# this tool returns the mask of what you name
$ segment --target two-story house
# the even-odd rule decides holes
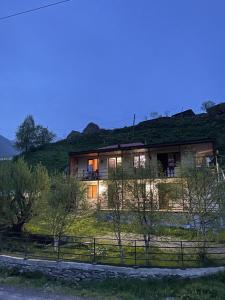
[[[215,164],[215,151],[213,141],[205,138],[204,140],[192,141],[180,143],[152,144],[135,143],[114,145],[92,150],[75,152],[69,154],[70,175],[85,183],[87,192],[87,199],[94,205],[101,203],[101,208],[105,209],[109,208],[107,196],[110,186],[110,174],[112,170],[121,169],[127,174],[135,174],[139,171],[150,167],[156,169],[157,184],[156,188],[161,183],[167,184],[176,183],[180,176],[181,167],[193,165],[200,166],[204,164],[210,167]],[[175,203],[169,197],[165,197],[165,194],[157,192],[158,206],[159,210],[168,209],[178,211],[185,209],[180,203]]]

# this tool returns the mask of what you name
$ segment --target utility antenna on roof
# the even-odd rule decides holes
[[[136,116],[134,112],[133,121],[133,131],[132,136],[134,139],[134,127],[135,129],[134,125],[135,127]]]

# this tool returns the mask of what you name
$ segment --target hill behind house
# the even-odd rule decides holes
[[[69,135],[67,139],[56,142],[31,151],[25,155],[25,159],[31,164],[36,164],[40,162],[46,166],[51,171],[57,170],[61,171],[65,169],[68,164],[68,152],[93,149],[119,143],[136,142],[144,142],[150,144],[162,143],[179,142],[208,138],[215,139],[217,148],[221,154],[225,154],[225,102],[220,110],[216,111],[216,107],[212,112],[197,115],[183,112],[170,117],[164,117],[152,120],[142,122],[133,127],[127,127],[110,130],[100,129],[93,133],[78,133],[74,131]]]

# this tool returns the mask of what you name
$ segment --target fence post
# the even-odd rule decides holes
[[[93,241],[93,261],[91,262],[96,263],[96,239],[94,236]]]
[[[2,252],[2,246],[3,242],[2,244],[3,237],[1,232],[0,234],[0,255]]]
[[[183,247],[183,243],[181,240],[180,244],[181,250],[181,257],[182,269],[184,269],[184,258]]]
[[[24,252],[24,260],[28,259],[28,235],[26,234],[24,242],[25,242],[24,245],[25,243]]]
[[[60,235],[58,236],[57,247],[57,259],[59,262],[60,258]]]
[[[137,266],[137,243],[135,239],[135,266]]]

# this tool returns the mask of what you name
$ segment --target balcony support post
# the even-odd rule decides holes
[[[122,162],[121,166],[122,170],[122,210],[124,207],[124,173],[123,162],[124,164],[123,159],[124,159],[123,154],[123,150],[121,150],[121,154]]]
[[[98,207],[100,207],[100,203],[99,190],[100,185],[99,180],[99,173],[100,175],[99,168],[99,163],[100,165],[99,158],[99,152],[98,155],[98,169],[97,184],[97,203]]]

